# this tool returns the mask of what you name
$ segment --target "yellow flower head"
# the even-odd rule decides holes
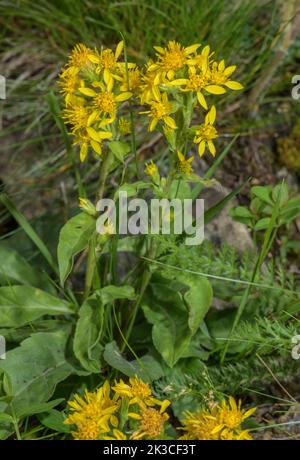
[[[256,409],[254,408],[247,411],[241,410],[241,401],[237,404],[233,397],[230,397],[228,401],[223,400],[219,403],[214,405],[210,410],[200,410],[196,412],[185,412],[185,420],[182,420],[183,425],[180,429],[186,433],[179,439],[200,440],[251,440],[252,438],[248,430],[242,430],[241,425],[245,419],[251,416]]]
[[[233,74],[236,69],[236,66],[230,66],[226,68],[224,59],[218,63],[213,61],[211,72],[211,82],[215,88],[215,92],[211,91],[214,94],[223,94],[226,90],[222,87],[225,86],[230,89],[234,90],[238,90],[243,89],[243,85],[238,82],[230,80],[230,76]]]
[[[108,85],[112,84],[113,81],[116,77],[115,73],[118,66],[117,62],[123,50],[124,46],[124,41],[120,41],[117,46],[115,52],[110,49],[101,49],[100,54],[96,51],[90,56],[90,60],[95,64],[97,64],[96,73],[99,74],[103,72],[103,76],[104,82]]]
[[[118,410],[119,406],[118,402],[110,398],[110,386],[108,382],[105,382],[103,386],[93,393],[91,392],[85,391],[84,397],[77,395],[75,395],[73,400],[68,402],[71,412],[64,422],[66,424],[76,426],[76,431],[72,432],[74,439],[98,439],[101,434],[108,433],[111,429],[110,424],[116,428],[118,421],[114,414]]]
[[[68,64],[67,63],[69,71],[69,72],[75,74],[82,70],[88,69],[89,68],[91,64],[90,59],[91,53],[92,55],[92,50],[84,45],[85,44],[77,44],[72,51],[69,57]]]
[[[145,173],[151,177],[153,177],[158,173],[158,169],[153,160],[150,160],[149,162],[145,164]]]
[[[140,421],[138,429],[132,434],[131,439],[136,440],[144,439],[153,440],[159,438],[163,431],[164,425],[167,420],[168,420],[169,416],[161,410],[159,411],[151,407],[147,407],[145,406],[142,410],[140,414],[133,413],[128,415],[135,419]]]
[[[116,95],[113,91],[113,81],[110,81],[110,83],[106,85],[101,82],[95,82],[93,85],[95,89],[88,88],[86,87],[78,89],[83,95],[92,98],[92,112],[91,116],[93,120],[103,118],[99,124],[101,126],[112,123],[115,120],[117,108],[117,104],[125,101],[129,99],[133,94],[129,92],[122,92]]]
[[[216,109],[213,105],[210,110],[205,117],[205,122],[196,129],[196,133],[194,139],[194,143],[198,144],[198,151],[201,158],[204,152],[207,145],[211,154],[215,157],[216,151],[213,140],[217,138],[218,134],[216,129],[213,125],[215,121],[216,117]]]
[[[167,93],[163,93],[162,96],[159,92],[159,94],[155,95],[155,99],[149,103],[150,109],[147,111],[139,112],[142,114],[147,114],[151,119],[149,127],[149,131],[153,131],[156,127],[159,121],[163,121],[165,125],[172,129],[178,129],[174,120],[170,115],[174,111],[174,106],[168,99]]]
[[[184,68],[184,67],[188,62],[189,57],[194,54],[197,50],[201,44],[196,44],[185,48],[180,44],[174,41],[169,41],[165,49],[164,48],[157,46],[154,47],[157,52],[158,61],[150,67],[149,71],[153,70],[156,71],[158,75],[167,76],[168,80],[172,80],[175,76],[175,72]]]
[[[191,163],[193,161],[194,157],[190,157],[189,159],[186,159],[184,155],[179,151],[177,152],[178,160],[178,171],[184,174],[190,174],[193,170]]]
[[[121,134],[124,135],[130,134],[132,132],[131,125],[131,121],[126,119],[122,117],[122,118],[119,119],[118,125],[118,129]]]

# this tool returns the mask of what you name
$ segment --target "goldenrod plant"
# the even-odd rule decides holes
[[[40,39],[44,32],[36,25],[42,23],[53,46],[35,94],[30,88],[27,97],[39,107],[30,111],[28,100],[19,104],[16,135],[15,154],[39,147],[38,161],[29,161],[22,183],[26,206],[9,189],[0,191],[0,218],[12,217],[0,243],[0,439],[56,439],[112,441],[169,440],[232,440],[247,441],[261,437],[265,431],[298,424],[291,417],[297,410],[298,390],[295,383],[299,370],[299,237],[300,200],[297,185],[297,145],[287,159],[287,137],[277,142],[281,162],[295,170],[294,180],[286,180],[282,171],[272,181],[249,176],[253,163],[267,160],[260,150],[247,150],[263,122],[264,116],[251,119],[248,95],[257,110],[255,83],[261,81],[259,96],[263,95],[278,37],[286,37],[280,24],[279,6],[254,8],[252,1],[237,2],[237,8],[215,0],[202,0],[203,8],[194,8],[194,2],[141,2],[131,5],[109,2],[55,1],[38,5],[23,0],[23,16],[7,1],[6,14],[31,27],[31,11]],[[264,414],[274,402],[282,404],[288,419],[281,424],[276,411],[270,424]],[[270,13],[275,12],[266,36],[255,20]],[[268,124],[273,114],[273,99],[265,99]],[[23,130],[23,107],[29,109],[30,126]],[[44,207],[47,218],[41,224],[38,206]],[[18,151],[19,129],[24,132],[24,144]],[[145,24],[145,14],[150,25],[141,32],[135,24]],[[37,198],[34,213],[28,186]],[[47,168],[47,178],[34,173]],[[174,30],[174,24],[181,24],[183,32]],[[228,186],[228,175],[235,180]],[[37,131],[28,142],[32,129]]]

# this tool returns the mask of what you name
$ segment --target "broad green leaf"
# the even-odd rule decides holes
[[[123,162],[126,155],[130,152],[131,148],[129,144],[124,142],[118,141],[109,141],[107,145],[116,158],[121,162]]]
[[[84,250],[88,243],[96,228],[96,221],[94,217],[82,212],[71,218],[63,227],[60,232],[57,256],[58,256],[58,261],[61,285],[64,284],[72,269],[75,255]]]
[[[6,242],[0,242],[0,258],[1,262],[0,271],[0,279],[3,284],[7,284],[11,281],[19,283],[23,285],[28,285],[40,288],[50,292],[54,294],[55,289],[48,279],[47,275],[28,263],[17,251]]]
[[[119,196],[120,192],[126,192],[128,198],[134,196],[136,196],[139,190],[144,189],[152,188],[153,184],[149,182],[139,181],[138,181],[134,183],[125,183],[119,187],[115,193],[114,198],[115,199],[119,199]]]
[[[20,346],[6,353],[6,359],[0,362],[0,375],[2,375],[2,385],[5,378],[10,383],[5,385],[5,391],[9,393],[11,401],[6,404],[5,413],[11,413],[12,408],[17,417],[31,415],[34,411],[34,407],[39,404],[45,403],[50,399],[53,394],[57,384],[67,378],[74,370],[72,366],[66,361],[65,350],[69,334],[64,331],[58,331],[54,333],[38,333],[34,334],[29,338],[22,342]]]
[[[178,281],[182,282],[190,288],[182,295],[189,308],[189,312],[188,325],[193,335],[196,332],[200,324],[204,318],[210,307],[212,302],[212,298],[213,294],[211,284],[206,278],[193,275],[185,273],[181,273],[177,277]]]
[[[62,412],[55,409],[53,409],[49,411],[38,415],[38,418],[41,423],[46,427],[58,432],[67,433],[71,432],[73,428],[69,425],[64,424],[65,417],[63,413]]]
[[[144,381],[147,382],[151,382],[158,379],[163,376],[163,370],[160,364],[150,355],[145,355],[138,360],[128,361],[124,358],[119,350],[115,341],[109,343],[105,346],[104,355],[104,359],[110,366],[126,375],[126,376],[131,377],[136,375]]]
[[[152,332],[152,336],[154,345],[165,361],[172,368],[188,348],[192,335],[189,325],[189,314],[187,309],[180,294],[171,287],[168,287],[167,283],[156,283],[150,285],[143,298],[142,307],[147,320],[153,325]]]
[[[103,348],[102,339],[104,323],[105,305],[117,299],[134,299],[134,291],[132,287],[128,286],[123,286],[119,287],[113,286],[107,286],[102,289],[98,290],[84,302],[79,311],[79,318],[76,327],[73,347],[75,355],[84,369],[95,374],[100,371],[103,352]]]
[[[30,322],[31,322],[44,315],[60,315],[73,314],[74,312],[72,305],[65,301],[43,291],[29,286],[18,286],[0,287],[0,323],[2,327],[18,327]]]

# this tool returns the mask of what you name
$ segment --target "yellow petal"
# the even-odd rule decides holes
[[[80,90],[79,91],[83,94],[90,97],[94,97],[97,96],[97,93],[93,90],[89,88],[83,87],[78,89]]]
[[[104,81],[106,84],[107,85],[109,84],[110,80],[110,73],[108,69],[104,69],[104,71],[103,75]]]
[[[227,67],[224,71],[224,75],[228,77],[229,76],[236,70],[236,66],[235,65]]]
[[[152,91],[154,98],[158,101],[162,100],[161,99],[161,95],[159,89],[159,87],[158,86],[154,86],[152,87]]]
[[[214,157],[216,153],[216,149],[212,141],[209,141],[207,142],[210,153],[211,153]]]
[[[166,116],[163,118],[166,125],[170,127],[170,128],[175,130],[176,128],[177,130],[176,122],[175,124],[174,118],[173,120],[170,116]]]
[[[112,137],[112,133],[107,131],[101,131],[97,132],[97,133],[99,140],[110,139]]]
[[[175,72],[173,70],[169,70],[167,73],[167,76],[168,80],[173,80],[174,76],[175,76]]]
[[[97,131],[93,128],[91,127],[87,127],[87,132],[91,138],[92,139],[96,141],[97,142],[99,142],[100,139],[99,139]]]
[[[125,101],[129,99],[132,95],[132,93],[130,92],[124,92],[115,97],[115,100],[119,102]]]
[[[201,53],[203,56],[208,56],[210,52],[210,48],[208,45],[204,47]]]
[[[158,53],[162,54],[166,53],[165,52],[163,48],[159,46],[155,46],[153,47]]]
[[[214,105],[213,105],[210,110],[209,113],[209,118],[208,116],[210,124],[213,124],[216,118],[216,109]]]
[[[238,82],[229,80],[225,84],[225,86],[233,90],[239,90],[243,89],[243,85]]]
[[[86,143],[82,144],[80,151],[80,160],[82,163],[85,159],[87,155],[88,149],[88,147]]]
[[[120,41],[117,46],[116,48],[115,55],[116,60],[118,59],[122,52],[124,47],[124,41]]]
[[[197,51],[197,49],[202,45],[198,44],[194,44],[194,45],[189,46],[184,50],[184,54],[188,55],[193,53]]]
[[[218,69],[221,73],[222,72],[225,70],[225,61],[223,60],[221,60],[218,65]]]
[[[189,80],[187,79],[182,78],[180,79],[176,79],[168,83],[168,85],[176,86],[185,85],[187,84]]]
[[[197,98],[200,105],[206,110],[208,109],[208,107],[204,96],[199,90],[197,93]]]
[[[198,152],[201,158],[203,156],[205,149],[205,142],[203,139],[199,144],[198,148]]]
[[[99,155],[101,155],[102,151],[101,145],[99,143],[92,140],[91,141],[91,145],[94,151]]]
[[[98,116],[98,111],[93,111],[89,117],[88,118],[87,125],[88,127],[91,126]]]
[[[95,53],[90,53],[92,54],[88,54],[88,58],[90,62],[91,61],[93,63],[98,64],[100,63],[100,59],[99,58]]]
[[[206,91],[212,94],[216,94],[216,95],[220,94],[224,94],[226,91],[223,87],[216,85],[209,85],[205,87],[205,89]]]
[[[158,122],[158,120],[156,119],[152,119],[152,120],[149,126],[149,130],[150,132],[154,130],[155,129]]]

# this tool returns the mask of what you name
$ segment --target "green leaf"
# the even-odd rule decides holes
[[[136,196],[139,190],[144,189],[148,189],[153,187],[153,184],[149,182],[139,181],[138,181],[134,183],[125,183],[117,189],[116,193],[115,191],[114,199],[119,199],[119,196],[120,192],[126,192],[128,198],[134,196]]]
[[[0,287],[0,324],[4,327],[18,327],[30,322],[31,322],[44,315],[58,315],[73,314],[74,311],[70,303],[69,303],[43,291],[29,286],[18,286]]]
[[[197,330],[209,309],[210,305],[211,306],[213,294],[211,285],[209,281],[205,278],[186,273],[181,273],[176,276],[176,280],[181,282],[190,287],[183,295],[184,300],[188,306],[189,312],[188,325],[193,335]]]
[[[262,201],[268,204],[272,205],[274,204],[271,198],[270,193],[271,189],[270,186],[255,186],[251,188],[251,195],[252,195],[258,198]]]
[[[64,422],[65,418],[63,413],[57,410],[53,409],[45,413],[43,413],[39,415],[38,416],[39,421],[46,427],[51,429],[52,430],[62,433],[68,433],[72,431],[72,427],[69,425],[64,424]]]
[[[112,302],[117,299],[134,299],[134,289],[130,286],[123,286],[119,287],[113,286],[107,286],[102,289],[98,290],[84,302],[79,311],[79,318],[76,327],[73,347],[75,355],[84,369],[92,373],[98,373],[101,367],[103,351],[104,348],[101,339],[102,339],[104,324],[105,305]]]
[[[60,232],[57,256],[58,256],[58,261],[61,285],[64,284],[72,269],[75,255],[84,250],[88,243],[96,228],[96,221],[94,217],[82,212],[71,218],[63,227]]]
[[[37,287],[48,291],[54,293],[55,289],[48,279],[46,274],[31,265],[12,247],[6,242],[0,242],[0,258],[1,262],[0,271],[0,278],[2,283],[9,284],[8,281],[17,282],[21,284]]]
[[[130,152],[131,148],[129,144],[124,142],[118,141],[110,141],[109,143],[108,141],[108,146],[111,151],[118,160],[123,163],[124,161],[125,156]]]
[[[124,358],[119,350],[115,341],[109,343],[105,346],[104,357],[105,361],[112,367],[117,370],[121,372],[127,376],[131,377],[136,375],[144,381],[149,383],[162,377],[164,372],[160,364],[150,355],[146,355],[142,357],[138,360],[128,361]]]
[[[25,416],[33,414],[36,405],[47,402],[53,394],[57,384],[67,378],[70,374],[74,372],[74,368],[66,361],[65,353],[65,349],[69,334],[64,331],[58,331],[54,333],[38,333],[34,334],[29,338],[22,342],[20,346],[6,353],[6,359],[0,362],[0,374],[4,372],[3,378],[9,381],[10,389],[6,387],[11,397],[11,401],[7,403],[5,412],[10,413],[12,408],[17,418],[20,415]]]
[[[165,361],[172,368],[180,358],[181,358],[188,348],[192,335],[189,325],[189,314],[180,294],[171,287],[169,287],[170,281],[166,280],[168,282],[159,284],[157,283],[150,285],[143,298],[142,307],[147,320],[153,325],[152,332],[152,337],[154,345]]]
[[[268,217],[260,219],[257,223],[256,222],[254,229],[260,231],[258,230],[263,230],[267,229],[270,223],[271,219],[271,218]]]

